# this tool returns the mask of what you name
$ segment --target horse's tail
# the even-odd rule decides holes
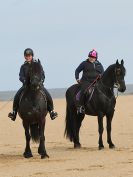
[[[74,110],[73,111],[74,107],[74,106],[71,101],[72,101],[72,98],[70,93],[69,90],[67,90],[66,95],[66,121],[65,119],[66,123],[64,135],[67,136],[65,137],[70,139],[70,141],[74,141],[75,133],[75,127],[76,129],[75,125],[76,121],[75,123],[76,119],[75,121]]]
[[[38,123],[34,123],[36,124],[30,124],[30,131],[31,137],[33,141],[33,142],[38,143],[39,141],[40,134],[39,131],[39,127]]]

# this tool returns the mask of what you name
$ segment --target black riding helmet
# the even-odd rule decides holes
[[[30,48],[28,48],[24,50],[24,56],[30,55],[34,56],[34,53],[32,49]]]

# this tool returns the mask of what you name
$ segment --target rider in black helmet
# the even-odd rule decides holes
[[[7,116],[11,118],[11,120],[15,121],[17,113],[19,106],[19,102],[20,96],[23,90],[24,90],[28,83],[28,80],[26,80],[27,76],[29,73],[29,67],[31,63],[32,62],[36,62],[33,57],[34,57],[34,53],[32,49],[28,48],[24,50],[24,56],[25,60],[26,60],[22,66],[21,66],[19,75],[19,79],[23,84],[23,86],[19,89],[14,98],[13,107],[13,112],[10,112]],[[42,75],[42,84],[41,88],[44,94],[45,96],[46,94],[48,106],[48,110],[50,114],[50,116],[52,120],[56,118],[57,117],[57,113],[53,111],[54,105],[53,107],[53,102],[52,98],[50,94],[46,89],[47,88],[44,88],[43,84],[45,77],[45,73],[44,75],[43,67],[41,71]]]
[[[24,50],[24,56],[26,56],[30,55],[34,56],[34,53],[32,49],[30,48],[28,48]]]

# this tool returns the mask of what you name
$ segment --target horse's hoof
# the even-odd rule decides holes
[[[103,144],[102,146],[99,146],[99,150],[105,149],[104,148]]]
[[[29,153],[24,152],[23,156],[26,158],[30,158],[33,157],[32,153],[29,152]]]
[[[80,149],[81,148],[81,144],[79,142],[78,144],[74,144],[74,148],[76,149]]]
[[[41,155],[41,159],[45,159],[50,157],[46,154],[42,154],[44,155]]]
[[[114,144],[110,144],[109,147],[110,149],[114,149],[115,147],[115,145]]]

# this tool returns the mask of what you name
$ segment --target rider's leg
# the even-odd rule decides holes
[[[52,120],[56,118],[58,116],[57,112],[54,111],[54,107],[52,98],[50,94],[47,89],[43,87],[43,90],[46,96],[47,102],[48,110],[50,114],[50,116]]]
[[[14,98],[13,105],[13,112],[10,112],[8,115],[9,118],[11,118],[11,120],[15,121],[16,118],[19,105],[19,99],[22,92],[24,88],[25,87],[21,87],[16,94]]]
[[[85,99],[84,101],[85,97],[85,91],[89,85],[89,83],[87,82],[83,82],[82,81],[81,85],[80,89],[81,87],[80,98],[78,102],[77,111],[77,112],[81,114],[85,114],[85,110],[84,103]]]

